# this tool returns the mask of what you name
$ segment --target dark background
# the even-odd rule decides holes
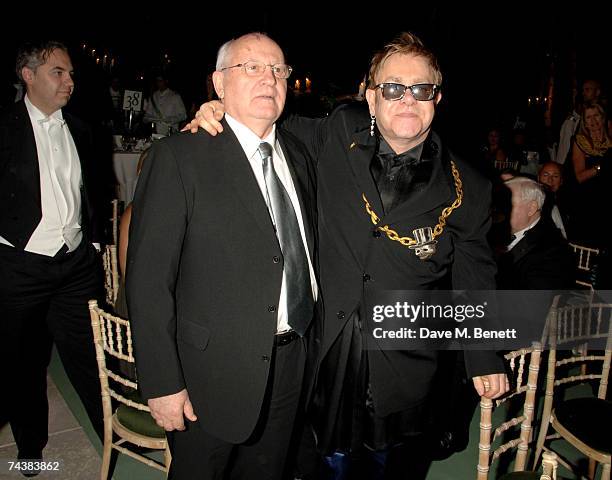
[[[331,98],[345,94],[355,94],[373,53],[400,32],[408,30],[416,33],[438,54],[444,76],[442,101],[435,124],[454,145],[465,148],[483,141],[486,128],[494,124],[510,129],[517,114],[528,119],[534,129],[540,123],[542,108],[527,107],[527,98],[543,95],[554,62],[555,96],[553,107],[553,131],[558,131],[558,126],[571,108],[573,82],[588,77],[600,77],[608,93],[610,55],[609,16],[603,4],[589,3],[561,6],[552,4],[509,2],[486,6],[461,2],[451,6],[435,6],[436,2],[401,2],[384,1],[357,8],[355,4],[318,6],[305,3],[285,3],[281,8],[261,7],[251,9],[228,3],[225,9],[196,7],[188,4],[150,4],[146,6],[90,4],[75,10],[63,5],[60,11],[25,11],[5,16],[5,23],[15,21],[16,33],[4,34],[0,56],[3,89],[8,91],[15,78],[13,71],[16,47],[30,38],[52,38],[65,41],[70,47],[76,69],[77,88],[70,106],[84,116],[95,120],[97,108],[96,98],[104,94],[108,76],[82,48],[83,43],[119,58],[112,74],[119,74],[127,87],[149,90],[151,77],[162,67],[170,74],[171,86],[182,95],[187,108],[206,99],[206,75],[214,70],[216,51],[224,41],[249,31],[264,31],[279,42],[294,70],[290,83],[307,76],[312,79],[313,96]],[[170,59],[169,65],[163,60],[166,53]]]

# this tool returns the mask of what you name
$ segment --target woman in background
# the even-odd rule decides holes
[[[612,185],[610,172],[612,160],[611,155],[612,140],[608,134],[606,116],[603,107],[596,103],[585,107],[582,117],[580,129],[574,140],[572,150],[572,162],[576,179],[578,183],[575,222],[570,235],[570,239],[583,242],[590,246],[603,246],[606,240],[602,226],[602,216],[603,208],[606,204],[607,191]]]

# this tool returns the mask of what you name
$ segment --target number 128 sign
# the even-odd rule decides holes
[[[142,105],[142,92],[138,91],[124,90],[123,106],[123,110],[130,110],[138,112],[141,111]]]

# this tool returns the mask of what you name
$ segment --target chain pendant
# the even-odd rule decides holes
[[[413,230],[413,236],[416,241],[416,245],[410,245],[408,248],[415,251],[414,252],[420,260],[427,260],[435,254],[437,241],[433,239],[433,232],[431,227],[424,227]]]
[[[451,215],[454,210],[461,206],[463,198],[463,192],[462,183],[459,172],[454,162],[451,159],[451,168],[454,179],[457,198],[451,205],[443,209],[439,217],[438,223],[434,228],[430,227],[426,227],[418,228],[413,230],[413,238],[407,236],[403,237],[395,230],[391,229],[388,225],[378,226],[378,229],[385,233],[390,240],[396,241],[414,251],[415,255],[420,259],[424,261],[432,257],[437,251],[437,240],[434,240],[443,233],[447,218]],[[380,219],[374,211],[364,193],[362,193],[362,198],[365,204],[366,213],[370,216],[371,221],[374,225],[378,225]]]

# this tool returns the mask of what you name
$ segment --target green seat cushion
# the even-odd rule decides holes
[[[165,430],[157,424],[149,412],[136,409],[120,403],[120,405],[115,412],[120,423],[127,428],[142,435],[157,438],[165,438]],[[135,402],[144,403],[138,392],[132,392],[124,395],[127,398]]]

